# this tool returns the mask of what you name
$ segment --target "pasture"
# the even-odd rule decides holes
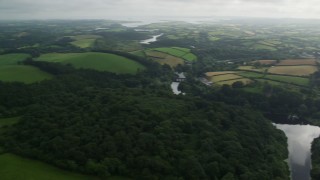
[[[83,69],[93,69],[99,71],[105,71],[122,74],[123,73],[136,74],[139,70],[143,70],[146,68],[139,63],[127,58],[120,56],[112,54],[104,53],[90,52],[85,53],[50,53],[41,55],[37,60],[41,61],[54,62],[66,64],[70,64],[76,68]]]
[[[270,67],[268,70],[269,73],[274,74],[290,75],[295,76],[308,76],[312,74],[318,70],[316,66],[311,66],[303,65],[301,66],[278,66]]]
[[[189,62],[196,61],[197,60],[197,56],[193,55],[195,54],[189,53],[181,57],[187,61],[191,61]]]
[[[248,71],[261,72],[262,73],[266,72],[268,68],[257,68],[253,66],[240,66],[236,69],[246,71]]]
[[[21,82],[29,84],[32,83],[38,82],[46,79],[50,79],[53,77],[52,75],[37,68],[32,66],[24,65],[6,65],[4,66],[0,66],[0,81],[9,82]]]
[[[23,61],[28,58],[31,57],[30,55],[26,54],[21,54],[17,53],[15,54],[10,54],[0,55],[0,66],[7,65],[16,65],[20,62]]]
[[[215,83],[217,82],[231,80],[236,79],[240,79],[244,77],[234,74],[225,74],[223,75],[213,76],[209,78],[211,82]]]
[[[314,59],[288,59],[286,60],[282,60],[276,65],[279,66],[289,66],[304,65],[317,65],[316,60]]]
[[[95,42],[98,38],[101,38],[101,36],[95,35],[80,35],[76,36],[71,36],[71,38],[75,41],[71,42],[72,45],[82,48],[88,48],[93,46]]]
[[[10,153],[0,154],[0,168],[1,180],[58,180],[98,180],[98,178],[93,177],[80,174],[66,171],[60,169],[55,167],[38,161],[20,157]]]
[[[146,51],[145,50],[145,54],[153,60],[163,65],[164,64],[166,64],[170,66],[171,67],[175,67],[180,64],[182,65],[184,64],[184,60],[181,58],[167,54],[162,52],[150,50]]]
[[[184,61],[180,58],[174,56],[168,55],[166,57],[162,58],[151,58],[155,61],[163,65],[164,64],[166,64],[170,66],[171,67],[175,67],[180,64],[183,65],[184,63]]]
[[[260,78],[264,77],[264,74],[260,73],[251,72],[245,71],[241,72],[239,72],[238,75],[248,78]]]
[[[165,47],[161,48],[155,48],[150,50],[155,51],[156,51],[164,53],[181,58],[187,61],[191,61],[190,62],[198,60],[197,59],[197,57],[189,51],[191,51],[191,50],[187,48],[175,47]]]
[[[298,77],[289,76],[275,75],[267,75],[263,78],[276,81],[286,82],[284,83],[289,83],[302,86],[308,86],[309,84],[309,80],[308,78]]]
[[[234,74],[238,72],[235,71],[219,71],[215,72],[208,72],[204,74],[208,77],[221,75],[228,74]]]
[[[163,48],[154,48],[153,50],[166,53],[177,57],[181,57],[187,54],[188,53],[190,52],[186,52],[179,49],[173,48],[169,48],[165,47]]]

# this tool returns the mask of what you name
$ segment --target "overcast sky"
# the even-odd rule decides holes
[[[232,16],[255,17],[266,17],[297,18],[315,18],[320,19],[320,5],[319,0],[0,0],[0,19],[123,19],[135,17],[172,16],[176,17],[187,16]]]

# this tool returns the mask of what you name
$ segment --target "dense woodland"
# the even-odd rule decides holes
[[[48,63],[44,69],[56,69],[58,78],[31,85],[26,85],[18,83],[0,83],[1,117],[16,116],[21,116],[21,121],[11,128],[7,128],[5,136],[1,137],[1,142],[7,150],[26,156],[42,160],[63,168],[99,176],[105,178],[111,175],[119,175],[136,179],[267,179],[288,179],[287,165],[283,161],[287,155],[286,142],[282,132],[277,130],[259,113],[247,107],[230,106],[223,103],[215,102],[198,97],[188,96],[175,96],[163,85],[161,80],[167,79],[167,68],[158,66],[157,75],[159,79],[156,83],[153,75],[146,72],[136,76],[128,75],[118,75],[86,70],[75,70],[71,67]],[[38,63],[39,67],[45,65]]]

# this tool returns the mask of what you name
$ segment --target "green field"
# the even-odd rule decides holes
[[[1,118],[0,121],[0,128],[4,127],[5,126],[10,126],[18,122],[20,118],[21,117],[14,117],[10,118]]]
[[[146,57],[146,55],[144,51],[140,50],[138,51],[129,52],[131,53],[131,54],[142,57]]]
[[[289,76],[273,75],[266,75],[265,78],[268,79],[278,81],[289,83],[290,83],[302,86],[308,86],[309,82],[309,79],[307,78],[297,77]]]
[[[155,48],[150,50],[161,52],[172,55],[173,56],[179,57],[182,58],[187,61],[196,61],[197,59],[197,58],[194,54],[190,53],[191,50],[187,48],[175,47],[166,47],[162,48]]]
[[[3,55],[0,55],[0,66],[7,65],[15,65],[24,60],[31,56],[27,54],[7,54]]]
[[[41,55],[37,60],[51,62],[55,62],[73,65],[75,68],[92,69],[99,71],[106,71],[116,73],[127,73],[134,74],[138,72],[138,70],[143,70],[146,68],[139,63],[124,57],[112,54],[104,53],[90,52],[85,53],[50,53]]]
[[[0,66],[0,81],[9,82],[22,82],[27,83],[27,84],[41,81],[46,79],[50,79],[53,77],[52,75],[37,68],[32,66],[24,65],[3,65],[5,66]]]
[[[65,171],[55,167],[38,161],[20,157],[9,153],[0,155],[0,168],[1,180],[93,180],[97,179],[97,178],[80,174]]]
[[[182,57],[182,58],[188,61],[196,61],[197,59],[197,58],[194,54],[190,53],[187,54]]]
[[[191,51],[191,50],[187,48],[177,47],[171,47],[174,49],[188,53]]]
[[[181,57],[187,54],[189,52],[182,51],[178,49],[174,48],[156,48],[152,50],[163,52],[177,57]]]
[[[252,72],[244,71],[246,72],[239,72],[238,75],[248,78],[262,78],[264,75],[265,74]]]
[[[71,42],[72,45],[82,48],[88,48],[93,46],[96,40],[97,39],[101,37],[102,36],[92,35],[79,35],[77,36],[72,36],[71,38],[75,40],[76,41]]]

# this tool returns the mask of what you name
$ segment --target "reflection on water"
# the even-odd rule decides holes
[[[159,37],[163,35],[163,32],[162,34],[156,35],[149,39],[143,40],[139,43],[144,44],[150,44],[152,42],[156,42],[158,37]]]
[[[289,168],[290,166],[292,180],[306,180],[310,179],[311,161],[311,145],[312,141],[320,135],[320,128],[316,126],[306,125],[295,125],[279,124],[275,124],[276,127],[281,130],[284,131],[288,139],[289,161]]]

